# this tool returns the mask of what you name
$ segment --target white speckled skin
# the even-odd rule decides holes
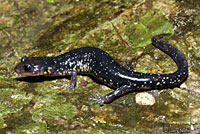
[[[159,39],[162,37],[172,35],[171,33],[158,35],[152,38],[152,44],[167,54],[177,63],[178,69],[176,72],[168,74],[147,74],[136,72],[131,71],[126,69],[115,61],[115,60],[102,50],[94,47],[85,47],[73,50],[64,54],[60,55],[56,57],[34,57],[30,58],[24,57],[22,58],[20,63],[15,67],[15,71],[19,74],[23,76],[35,76],[39,75],[54,76],[64,76],[68,75],[72,76],[71,80],[70,89],[74,89],[76,81],[76,77],[77,73],[82,73],[92,75],[105,84],[113,88],[116,88],[116,90],[104,96],[96,95],[96,98],[90,98],[90,100],[93,100],[95,104],[99,104],[101,107],[103,104],[107,104],[124,95],[135,90],[144,89],[167,88],[175,86],[181,83],[186,79],[188,72],[188,66],[187,61],[182,53],[171,45]]]

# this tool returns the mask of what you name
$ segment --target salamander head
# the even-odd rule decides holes
[[[43,60],[39,57],[37,57],[29,58],[25,56],[21,58],[21,63],[18,64],[15,68],[16,69],[14,69],[17,74],[23,76],[35,76],[44,75],[44,65],[45,65]]]

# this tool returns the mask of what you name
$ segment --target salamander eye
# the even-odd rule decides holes
[[[29,58],[25,56],[24,55],[21,59],[21,62],[23,62]]]
[[[32,70],[32,66],[30,64],[26,64],[25,66],[24,64],[24,69],[26,72],[30,72]]]

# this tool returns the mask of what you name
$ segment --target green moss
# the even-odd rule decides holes
[[[137,25],[134,32],[132,36],[131,35],[132,39],[131,37],[132,44],[135,44],[133,45],[137,44],[137,47],[142,47],[147,45],[151,42],[150,37],[148,30],[148,28],[143,24],[141,23]]]
[[[13,27],[17,26],[19,23],[21,16],[22,15],[16,15],[16,18],[13,24]]]
[[[199,52],[200,48],[200,39],[197,39],[195,45],[194,44],[194,49],[193,49],[195,53],[195,56],[200,57],[200,50]]]
[[[50,121],[55,119],[55,117],[62,117],[66,119],[70,119],[74,117],[76,113],[76,108],[72,105],[66,102],[66,99],[64,97],[55,95],[50,95],[46,96],[39,97],[35,100],[39,103],[38,104],[35,108],[31,110],[32,115],[32,119],[35,121],[47,120]]]
[[[7,126],[4,121],[4,117],[8,117],[8,115],[12,113],[12,114],[15,113],[20,113],[23,109],[24,105],[28,104],[31,100],[32,100],[33,96],[32,94],[28,94],[24,92],[12,89],[6,88],[8,89],[3,88],[1,89],[0,90],[1,94],[0,95],[0,128],[3,128]]]
[[[0,115],[0,129],[1,129],[7,126],[4,122],[3,116],[2,118]]]
[[[129,36],[134,47],[143,47],[151,43],[151,40],[152,36],[162,33],[165,33],[172,32],[172,28],[173,28],[172,24],[165,20],[162,15],[161,12],[156,10],[157,11],[152,11],[145,14],[141,16],[139,16],[138,24],[135,25],[134,32],[131,34]],[[134,24],[135,20],[135,18],[133,21]]]
[[[50,131],[49,131],[46,123],[40,122],[36,122],[38,123],[34,123],[21,126],[16,128],[16,131],[15,129],[14,134],[50,134]]]
[[[99,129],[93,129],[89,128],[87,129],[79,130],[75,130],[74,129],[73,134],[86,134],[84,133],[91,134],[117,134],[132,133],[136,133],[136,132],[132,130],[124,132],[123,131],[113,130]],[[71,134],[72,132],[73,131],[64,130],[66,131],[61,131],[57,133],[59,134]]]
[[[0,79],[5,79],[3,80],[7,79],[8,80],[17,78],[17,77],[13,75],[13,76],[0,75]]]
[[[54,0],[47,0],[48,3],[54,3]]]
[[[5,115],[9,113],[14,113],[22,109],[24,105],[28,104],[30,101],[31,99],[32,101],[33,95],[31,94],[27,94],[24,92],[12,89],[0,89],[1,94],[0,97],[0,114],[1,116]]]
[[[55,46],[63,44],[68,45],[73,43],[79,39],[80,37],[80,32],[78,32],[76,33],[63,35],[65,36],[58,42],[53,43],[53,46]]]
[[[197,15],[195,18],[194,24],[195,23],[196,24],[200,24],[200,15]]]
[[[1,25],[0,28],[0,30],[5,30],[3,29],[11,28],[5,25]]]

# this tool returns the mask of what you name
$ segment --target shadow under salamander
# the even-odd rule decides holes
[[[58,79],[64,79],[65,78],[70,80],[70,76],[60,76],[54,77],[40,76],[30,76],[26,77],[20,77],[15,79],[15,80],[20,81],[28,82],[33,83],[43,82],[46,81],[50,81]]]

